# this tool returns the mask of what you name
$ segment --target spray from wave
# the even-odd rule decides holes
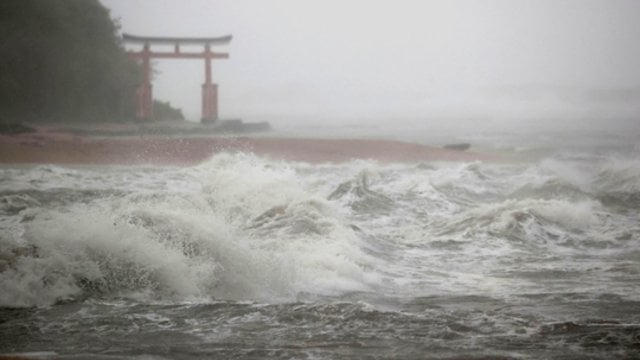
[[[46,167],[4,170],[5,188],[0,202],[3,226],[0,283],[0,306],[28,306],[90,298],[130,298],[145,301],[212,301],[216,299],[289,301],[311,296],[343,296],[352,293],[422,296],[437,293],[486,293],[506,295],[543,286],[554,288],[554,280],[545,285],[536,278],[552,274],[575,278],[580,288],[630,292],[624,274],[612,283],[614,268],[629,269],[628,262],[640,255],[634,247],[640,235],[637,207],[640,190],[640,173],[636,162],[601,159],[595,166],[580,159],[555,158],[538,163],[512,164],[454,164],[382,165],[364,160],[340,165],[315,165],[271,161],[244,154],[222,154],[199,166],[187,169],[157,168],[113,168],[107,171]]]

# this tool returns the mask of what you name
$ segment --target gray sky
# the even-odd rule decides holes
[[[217,36],[233,34],[231,45],[217,48],[230,53],[230,59],[214,61],[214,81],[220,85],[220,113],[222,117],[240,117],[251,119],[280,116],[298,118],[371,118],[449,116],[522,117],[639,116],[640,112],[640,0],[397,0],[393,1],[361,0],[101,0],[128,33],[158,36]],[[203,62],[194,60],[159,60],[156,67],[159,73],[154,82],[154,96],[184,108],[188,117],[199,118],[201,84],[204,78]]]

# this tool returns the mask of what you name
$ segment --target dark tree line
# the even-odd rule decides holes
[[[117,35],[118,27],[110,17],[109,11],[96,0],[0,0],[0,121],[95,121],[132,119],[134,111],[133,99],[139,76],[138,66],[129,61]]]

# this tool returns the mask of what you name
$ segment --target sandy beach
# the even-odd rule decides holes
[[[492,156],[470,152],[450,150],[418,144],[387,140],[353,139],[288,138],[280,137],[232,137],[210,136],[206,137],[174,136],[89,137],[60,132],[36,132],[38,133],[0,136],[0,164],[29,164],[38,163],[92,165],[136,165],[140,164],[163,165],[192,165],[197,164],[220,152],[248,152],[267,157],[278,159],[316,163],[329,162],[343,162],[356,159],[371,159],[384,162],[456,161],[497,160]]]

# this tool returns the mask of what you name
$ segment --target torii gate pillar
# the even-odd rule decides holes
[[[205,82],[202,86],[202,115],[201,122],[206,123],[215,122],[218,118],[218,111],[217,84],[212,84],[211,61],[213,55],[210,50],[210,46],[206,43],[205,48]]]
[[[143,78],[141,83],[136,90],[136,118],[142,120],[148,120],[153,118],[153,101],[151,79],[150,49],[149,44],[145,43],[143,50],[141,53]]]

